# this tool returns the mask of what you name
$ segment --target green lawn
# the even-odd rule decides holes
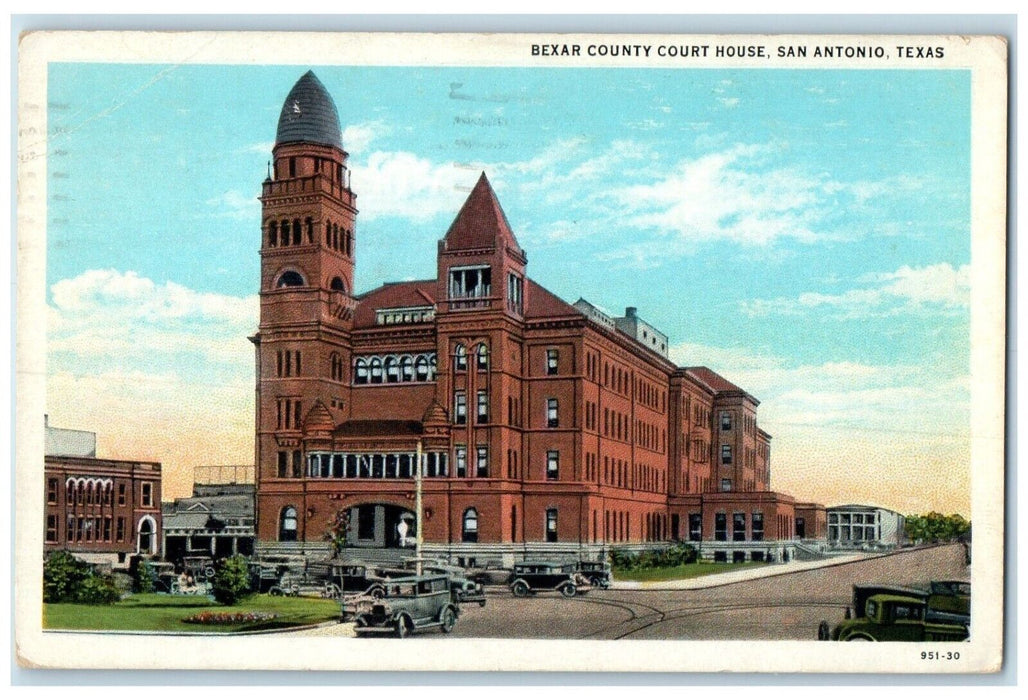
[[[615,567],[612,572],[615,581],[662,581],[691,578],[734,571],[739,569],[766,566],[767,564],[760,562],[732,563],[715,563],[697,562],[674,567],[654,568],[628,571]]]
[[[265,630],[318,623],[338,618],[340,612],[338,603],[329,599],[278,597],[263,595],[253,596],[233,606],[221,606],[202,596],[177,596],[153,594],[131,596],[113,605],[44,604],[43,625],[45,629],[110,630],[130,630],[164,632],[232,632]],[[226,624],[198,624],[182,622],[182,619],[203,611],[218,612],[270,612],[278,615],[275,619],[257,622]]]

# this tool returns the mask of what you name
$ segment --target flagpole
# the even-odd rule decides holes
[[[417,448],[417,454],[415,508],[416,521],[415,525],[416,529],[416,550],[415,554],[416,568],[416,575],[421,577],[422,571],[421,551],[422,543],[422,449],[422,442],[418,439]]]

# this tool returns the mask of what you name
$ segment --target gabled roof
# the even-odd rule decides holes
[[[580,311],[531,279],[527,280],[525,319],[535,319],[556,316],[585,316]]]
[[[446,250],[492,248],[497,248],[506,245],[521,250],[495,194],[484,171],[448,230],[444,238]]]
[[[380,309],[431,306],[435,303],[434,295],[436,280],[420,280],[416,281],[387,283],[382,286],[361,295],[357,297],[358,304],[354,317],[354,328],[376,326],[376,310]]]

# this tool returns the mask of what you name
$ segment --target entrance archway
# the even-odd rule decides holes
[[[369,547],[384,548],[413,547],[416,536],[416,518],[412,511],[397,505],[386,503],[367,503],[348,508],[348,522],[346,545],[350,547]]]
[[[152,554],[156,553],[156,524],[152,517],[146,515],[141,518],[138,524],[137,537],[137,552],[143,554]]]

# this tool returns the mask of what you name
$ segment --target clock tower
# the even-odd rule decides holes
[[[348,412],[354,297],[356,197],[350,188],[348,155],[343,149],[337,109],[328,91],[310,70],[294,84],[281,109],[269,173],[261,188],[262,222],[259,332],[255,335],[257,374],[257,483],[262,495],[289,498],[301,485],[305,467],[304,435],[316,423],[319,430],[339,424]]]

